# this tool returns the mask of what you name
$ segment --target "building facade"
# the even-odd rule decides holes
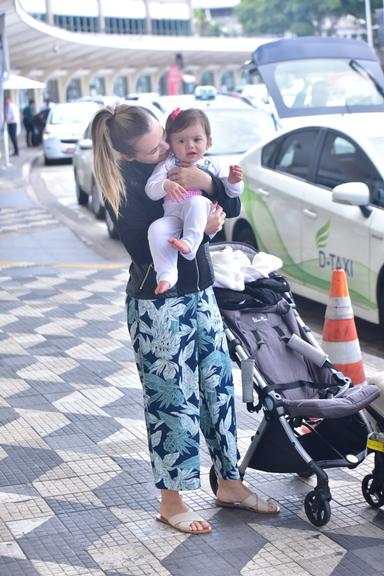
[[[0,0],[0,10],[6,13],[7,27],[12,71],[46,83],[45,96],[55,101],[67,101],[87,95],[114,95],[125,97],[143,92],[170,93],[169,75],[172,68],[179,66],[182,78],[181,87],[182,92],[190,92],[196,84],[211,84],[222,90],[235,90],[242,82],[242,66],[254,49],[269,38],[245,38],[241,36],[233,10],[239,0],[94,0]],[[202,23],[210,22],[210,27],[202,29]]]

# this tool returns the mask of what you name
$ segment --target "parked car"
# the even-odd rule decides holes
[[[208,99],[196,99],[194,95],[168,96],[160,96],[151,93],[143,95],[136,100],[126,102],[130,105],[139,105],[147,107],[160,121],[164,123],[170,111],[177,107],[203,107],[209,118],[212,126],[213,144],[207,154],[223,156],[229,164],[238,162],[244,152],[262,138],[276,131],[272,116],[257,110],[239,99],[226,96],[219,96]],[[89,125],[81,139],[77,142],[73,157],[73,162],[77,201],[81,205],[87,205],[91,197],[91,207],[97,218],[106,218],[107,228],[110,237],[116,238],[117,234],[109,214],[105,211],[103,197],[93,174],[93,160],[91,134],[91,129]]]
[[[245,188],[242,198],[242,214],[234,221],[229,221],[225,227],[227,239],[251,243],[259,249],[279,256],[284,262],[283,272],[289,280],[293,291],[305,297],[327,303],[332,268],[343,268],[347,276],[353,307],[356,315],[370,322],[384,324],[384,136],[381,124],[366,121],[352,123],[347,117],[282,132],[249,150],[241,161],[245,174]]]
[[[190,108],[202,108],[210,121],[212,136],[212,144],[205,156],[221,156],[229,164],[238,162],[242,154],[261,140],[276,133],[276,127],[271,115],[254,107],[240,99],[229,96],[218,95],[214,100],[204,99],[200,100],[188,95],[182,96],[163,96],[152,102],[153,105],[158,107],[163,114],[164,121],[171,111],[178,107],[183,109]]]
[[[263,83],[266,90],[269,104],[275,108],[276,120],[282,128],[293,128],[306,123],[315,117],[339,116],[346,115],[353,121],[357,116],[379,114],[378,121],[384,122],[384,76],[378,57],[366,42],[334,37],[302,37],[277,40],[260,45],[253,53],[248,66],[249,76],[255,80],[254,90],[262,90]]]
[[[77,102],[61,103],[57,104],[49,111],[42,137],[42,144],[44,159],[46,165],[62,159],[71,159],[73,155],[76,143],[83,133],[91,118],[100,107],[99,103],[92,101],[87,101],[83,102]]]

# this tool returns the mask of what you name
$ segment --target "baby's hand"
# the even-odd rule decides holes
[[[169,180],[165,180],[163,187],[166,193],[170,198],[173,201],[179,202],[183,200],[185,196],[186,192],[186,191],[182,186],[175,182]]]
[[[232,165],[229,167],[229,171],[228,182],[232,184],[239,183],[243,178],[243,172],[242,168],[238,165]]]

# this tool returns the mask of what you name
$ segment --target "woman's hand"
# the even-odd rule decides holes
[[[178,166],[169,171],[168,175],[168,179],[180,185],[186,190],[200,189],[204,191],[208,194],[212,194],[214,190],[211,176],[196,166]]]
[[[219,232],[222,228],[224,224],[226,215],[222,207],[216,203],[212,203],[211,211],[208,217],[206,226],[204,231],[206,235],[210,236],[214,235]]]

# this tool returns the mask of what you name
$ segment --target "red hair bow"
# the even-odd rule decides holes
[[[172,119],[174,119],[180,114],[181,110],[180,108],[177,108],[171,112],[170,115]]]

